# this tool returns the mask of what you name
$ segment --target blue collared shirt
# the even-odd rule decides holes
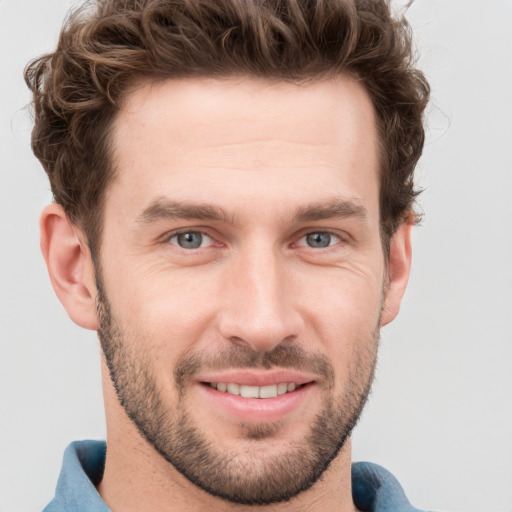
[[[109,512],[110,510],[100,497],[95,487],[102,479],[105,464],[106,446],[105,441],[74,441],[66,449],[54,499],[49,503],[43,512]],[[410,504],[397,480],[387,470],[376,464],[365,462],[359,462],[352,465],[352,491],[354,504],[361,512],[421,512]]]

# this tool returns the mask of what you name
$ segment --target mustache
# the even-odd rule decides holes
[[[179,392],[183,391],[188,383],[200,372],[206,370],[226,370],[236,368],[270,369],[275,367],[291,369],[315,374],[322,377],[323,384],[330,388],[334,387],[334,368],[325,355],[308,353],[302,347],[295,345],[279,344],[270,351],[254,351],[248,347],[236,346],[218,351],[214,354],[194,353],[183,356],[178,362],[173,372],[176,385]]]

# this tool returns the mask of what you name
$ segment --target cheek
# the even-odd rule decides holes
[[[382,306],[383,292],[383,285],[382,278],[378,272],[372,273],[356,273],[340,269],[320,278],[303,279],[297,285],[295,291],[297,303],[302,305],[303,315],[308,318],[310,323],[326,336],[338,333],[343,342],[347,342],[359,334],[373,332],[378,324],[378,320]]]
[[[147,347],[158,352],[165,359],[175,359],[193,347],[209,328],[215,315],[214,287],[210,281],[195,275],[187,275],[183,272],[165,272],[140,269],[137,273],[132,271],[132,279],[118,280],[116,288],[113,280],[109,288],[112,306],[123,323],[125,330],[131,330],[131,337],[143,338]]]
[[[325,354],[334,366],[338,392],[352,386],[348,379],[355,379],[364,383],[370,376],[373,368],[377,344],[379,320],[382,306],[382,281],[377,277],[353,275],[330,279],[328,286],[312,288],[307,297],[308,307],[303,308],[303,315],[306,319],[307,331],[305,339],[316,340],[316,347],[311,347],[312,350],[318,350]]]
[[[351,307],[350,299],[346,304],[330,314],[326,314],[323,319],[323,324],[319,331],[319,335],[322,339],[322,348],[334,368],[335,380],[334,395],[344,396],[348,393],[354,396],[363,395],[367,386],[371,382],[378,348],[378,328],[380,312],[380,301],[373,302],[373,307]]]
[[[332,306],[319,313],[311,324],[315,332],[312,334],[319,338],[323,349],[336,366],[348,367],[361,351],[373,350],[378,330],[380,311],[380,301],[369,301],[358,307],[354,305],[351,297],[345,301],[340,301],[336,306]]]

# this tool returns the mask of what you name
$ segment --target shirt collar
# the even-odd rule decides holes
[[[51,505],[61,505],[63,510],[79,510],[85,512],[106,512],[110,511],[99,495],[95,487],[102,479],[105,464],[106,446],[105,441],[94,441],[88,440],[72,442],[65,450],[62,467],[57,484],[55,498]]]
[[[422,512],[418,509],[413,507],[410,503],[397,479],[386,469],[376,464],[367,462],[360,462],[352,464],[352,492],[354,504],[362,512]]]

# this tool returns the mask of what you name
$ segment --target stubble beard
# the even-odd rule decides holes
[[[265,505],[287,501],[315,484],[342,448],[359,418],[371,389],[376,361],[379,331],[377,326],[368,339],[357,344],[346,387],[338,396],[333,395],[334,369],[325,356],[310,355],[295,345],[280,345],[270,352],[263,353],[237,347],[214,357],[194,354],[181,358],[174,371],[174,378],[179,397],[176,405],[168,406],[158,386],[147,352],[134,352],[134,342],[127,342],[127,336],[114,313],[99,281],[97,307],[99,325],[98,334],[104,355],[119,401],[140,433],[158,453],[192,483],[208,493],[233,503],[249,505]],[[235,450],[221,450],[205,436],[201,428],[190,416],[186,400],[188,385],[199,369],[216,368],[260,368],[283,367],[309,371],[325,376],[321,408],[302,442],[290,442],[286,451],[265,450],[265,443],[279,431],[279,425],[272,423],[240,425],[250,452],[240,453]]]

